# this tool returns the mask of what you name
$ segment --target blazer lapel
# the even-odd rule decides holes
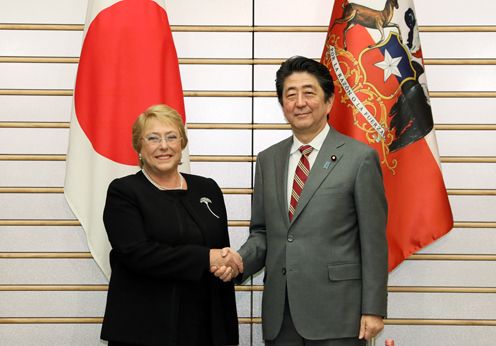
[[[187,180],[188,184],[188,188],[192,191],[188,197],[181,197],[180,201],[199,228],[204,238],[206,244],[208,245],[212,243],[212,240],[209,238],[210,234],[208,231],[207,227],[205,220],[199,215],[200,205],[201,207],[200,199],[193,190],[199,189],[189,180]]]
[[[285,218],[283,216],[284,222],[286,227],[289,227],[288,205],[287,200],[287,188],[288,172],[289,156],[292,143],[292,136],[284,141],[281,145],[279,152],[274,156],[275,173],[274,171],[276,182],[276,194],[282,214]]]
[[[321,184],[339,162],[343,154],[339,148],[345,143],[339,140],[339,136],[336,135],[336,131],[331,126],[331,128],[320,150],[312,167],[308,178],[301,193],[291,224],[293,224],[304,209]]]

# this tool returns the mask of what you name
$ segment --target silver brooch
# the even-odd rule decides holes
[[[210,207],[209,204],[213,202],[208,198],[206,197],[202,197],[200,200],[200,202],[201,204],[205,204],[208,209],[212,215],[219,219],[220,217],[213,212]]]

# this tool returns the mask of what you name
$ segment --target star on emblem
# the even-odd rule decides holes
[[[400,57],[392,58],[388,51],[386,49],[385,52],[384,60],[378,63],[374,64],[376,66],[384,70],[384,82],[386,82],[389,77],[393,74],[399,77],[402,77],[401,73],[397,67],[402,58],[400,55]]]

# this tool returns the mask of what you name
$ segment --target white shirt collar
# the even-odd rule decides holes
[[[311,145],[314,149],[314,151],[319,151],[324,142],[326,137],[330,130],[330,127],[327,123],[324,128],[321,131],[308,145]],[[302,145],[306,145],[299,141],[298,139],[294,134],[293,137],[293,143],[290,150],[290,155],[292,155],[297,152]]]

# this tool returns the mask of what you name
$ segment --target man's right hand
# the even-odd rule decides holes
[[[241,256],[234,250],[227,247],[222,249],[210,249],[210,270],[214,275],[220,279],[225,282],[229,281],[236,277],[239,273],[243,273],[243,262]]]

